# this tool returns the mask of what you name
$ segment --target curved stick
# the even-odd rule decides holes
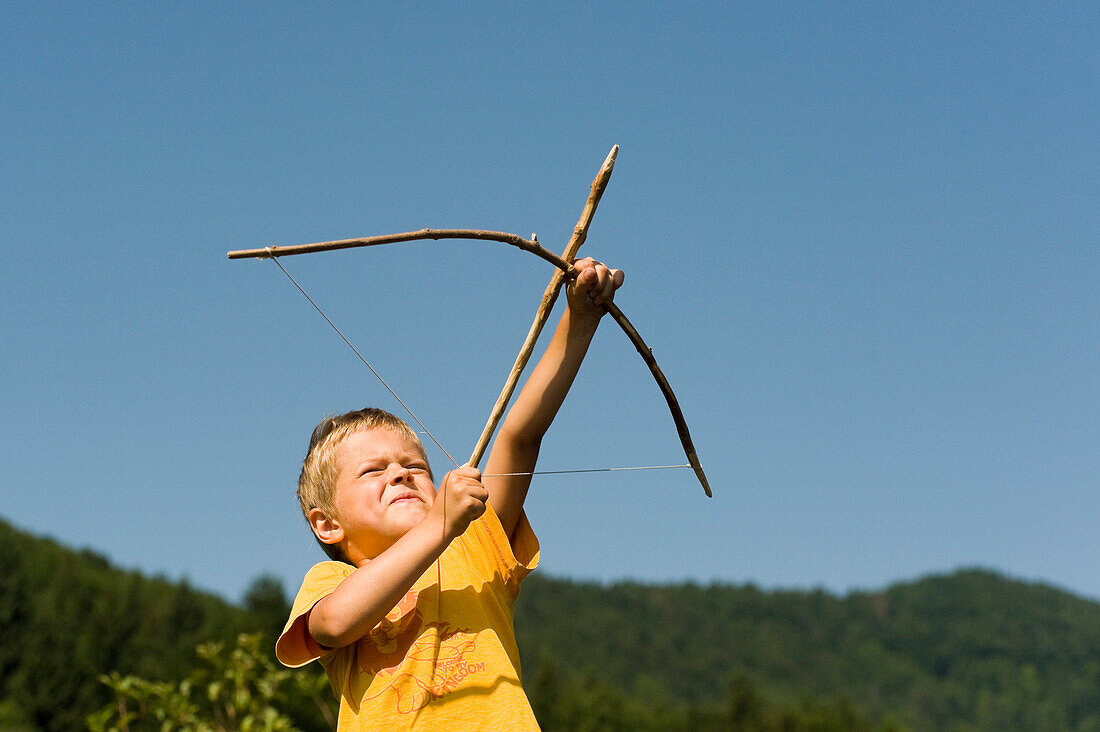
[[[463,229],[423,229],[417,231],[363,238],[332,241],[301,245],[232,251],[227,254],[230,259],[254,258],[266,258],[429,239],[463,239],[496,241],[508,244],[529,252],[552,264],[563,273],[563,278],[574,279],[578,273],[568,261],[544,248],[534,239],[528,240],[514,234],[495,231]],[[708,497],[713,496],[710,487],[698,458],[679,404],[666,378],[654,359],[650,348],[619,308],[612,302],[605,306],[610,314],[631,341],[651,371],[665,399],[676,426],[679,437],[689,463]],[[603,168],[594,183],[590,198],[569,246],[579,237],[574,253],[583,241],[587,231],[587,224],[579,230],[587,215],[589,221],[599,199],[598,194],[593,201],[597,184],[604,172]],[[496,425],[486,425],[490,435]],[[475,451],[477,461],[482,456]],[[608,167],[605,178],[611,175]],[[608,157],[613,163],[613,154]],[[554,289],[561,288],[559,282]],[[601,185],[606,186],[606,178]]]
[[[538,256],[575,278],[576,273],[569,263],[543,247],[535,239],[529,240],[514,234],[497,231],[469,229],[425,229],[415,231],[369,237],[321,242],[301,245],[277,246],[257,249],[230,251],[227,255],[229,259],[255,258],[259,259],[373,246],[419,240],[459,239],[496,241],[508,244]]]
[[[676,398],[666,378],[652,355],[652,349],[648,346],[634,327],[618,307],[612,302],[605,305],[609,313],[628,337],[651,371],[665,399],[676,426],[679,437],[687,458],[707,497],[712,497],[712,492],[692,442],[686,422]]]

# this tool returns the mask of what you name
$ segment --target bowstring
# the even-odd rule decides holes
[[[456,461],[412,411],[410,407],[404,402],[327,315],[323,310],[281,264],[268,247],[268,255],[279,268],[345,343],[411,417],[421,429],[455,466],[459,467]],[[436,608],[437,615],[442,616],[442,595],[443,587],[440,558],[438,556],[434,562],[436,573],[437,601]],[[444,492],[442,505],[444,528],[446,525],[446,492]],[[441,638],[437,635],[437,642],[433,650],[438,660]]]
[[[481,478],[492,477],[529,476],[540,475],[554,475],[586,473],[653,470],[692,468],[689,464],[636,466],[622,467],[612,467],[577,469],[533,471],[525,472],[516,472],[489,474],[483,474]]]
[[[269,247],[268,254],[272,260],[321,316],[393,397],[405,410],[421,429],[452,463],[457,468],[458,464],[450,454],[419,419],[411,409],[397,394],[326,314],[278,260]]]
[[[455,467],[459,467],[458,463],[434,436],[409,407],[398,395],[335,324],[323,310],[278,260],[271,247],[267,247],[268,256],[351,350],[409,415],[436,446],[451,462]],[[555,475],[589,473],[652,470],[683,469],[691,468],[690,464],[614,467],[500,473],[492,474],[482,474],[482,478],[489,477],[510,477],[544,475]]]
[[[458,469],[458,464],[450,454],[426,427],[410,408],[396,393],[305,290],[283,266],[268,246],[268,256],[367,368],[391,395],[405,410],[421,429],[452,463]],[[481,478],[490,477],[503,477],[545,475],[668,469],[690,468],[691,465],[676,465],[617,467],[521,472],[496,474],[483,474]],[[435,560],[437,596],[436,609],[438,616],[442,616],[442,597],[443,587],[440,557]],[[437,659],[440,649],[441,637],[437,635],[437,641],[433,650]],[[444,513],[444,526],[446,521],[446,493],[444,493],[443,509]]]

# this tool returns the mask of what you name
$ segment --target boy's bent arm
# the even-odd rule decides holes
[[[332,592],[314,605],[307,619],[309,633],[316,642],[327,648],[340,648],[355,642],[370,632],[402,598],[455,538],[463,533],[468,525],[485,511],[486,491],[480,480],[480,472],[475,469],[459,468],[445,476],[431,510],[425,517],[380,554],[361,565]]]
[[[522,513],[524,501],[531,482],[531,475],[500,475],[510,473],[531,473],[536,464],[542,439],[557,413],[574,380],[605,310],[602,303],[613,301],[614,290],[624,281],[622,273],[586,258],[575,263],[581,274],[567,289],[568,305],[544,354],[539,360],[501,426],[486,463],[486,479],[490,502],[507,535],[511,537]]]
[[[368,633],[395,606],[423,573],[427,570],[446,547],[441,530],[432,522],[425,520],[410,530],[382,554],[356,569],[330,594],[318,601],[308,615],[308,631],[315,641],[327,648],[338,648],[351,644]]]

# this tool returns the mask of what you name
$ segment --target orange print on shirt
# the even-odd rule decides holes
[[[475,636],[444,622],[423,623],[423,616],[416,607],[417,592],[410,592],[359,644],[359,664],[363,671],[374,674],[376,679],[386,679],[383,686],[364,700],[380,700],[386,696],[392,697],[386,704],[402,715],[417,712],[431,702],[458,688],[461,683],[470,676],[485,671],[485,663],[469,658],[475,647]],[[431,669],[431,678],[416,673]],[[401,670],[406,664],[410,670]]]

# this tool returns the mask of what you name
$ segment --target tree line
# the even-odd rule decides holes
[[[525,582],[515,611],[526,687],[542,727],[549,730],[766,730],[1041,729],[1100,730],[1100,604],[1051,587],[1018,581],[986,570],[967,570],[840,597],[821,591],[764,591],[752,586],[620,583],[604,585],[534,575]],[[271,577],[255,579],[241,603],[233,604],[188,585],[113,567],[102,557],[27,534],[0,522],[0,729],[21,730],[128,729],[330,729],[335,703],[318,667],[291,672],[274,665],[270,648],[290,609],[283,586]]]

